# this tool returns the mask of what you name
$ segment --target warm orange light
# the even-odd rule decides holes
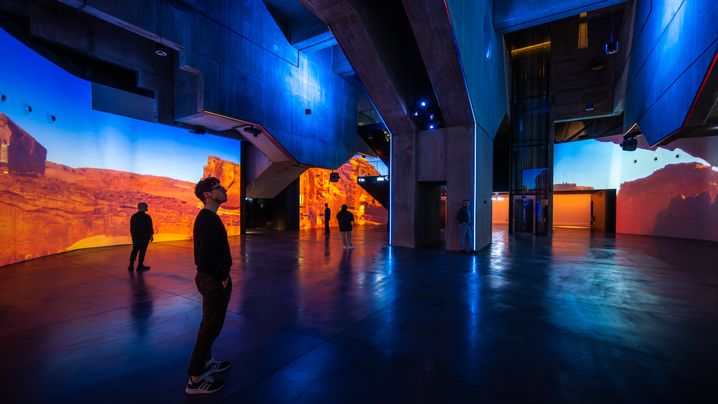
[[[514,56],[518,54],[545,48],[550,48],[551,44],[551,41],[547,41],[545,42],[536,44],[524,47],[511,50],[511,56]]]
[[[555,227],[574,228],[587,228],[591,226],[591,193],[562,194],[554,193],[553,200],[553,224]]]
[[[579,22],[578,37],[578,46],[577,44],[578,49],[584,49],[588,48],[588,24],[585,22],[581,22],[580,24]]]

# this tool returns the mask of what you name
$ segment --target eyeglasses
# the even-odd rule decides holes
[[[220,184],[218,184],[210,188],[211,191],[216,190],[220,190],[224,192],[226,192],[226,189]]]

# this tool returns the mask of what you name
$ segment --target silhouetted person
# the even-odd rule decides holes
[[[463,200],[463,206],[457,211],[456,219],[459,224],[459,233],[460,247],[462,252],[466,252],[466,251],[471,249],[472,231],[471,213],[469,209],[469,200]]]
[[[354,222],[354,216],[347,209],[347,205],[343,204],[340,211],[336,217],[339,223],[339,229],[342,236],[343,248],[353,248],[352,241],[351,230],[352,232],[352,222]]]
[[[141,201],[138,205],[138,211],[131,217],[130,224],[130,230],[133,246],[130,257],[130,264],[127,270],[134,271],[134,263],[139,251],[137,271],[145,271],[151,268],[144,265],[145,254],[149,244],[153,239],[153,225],[151,217],[146,213],[148,209],[148,204]]]
[[[208,177],[198,182],[195,187],[195,195],[204,203],[204,207],[197,215],[193,228],[194,246],[194,257],[197,268],[195,280],[198,291],[202,294],[202,317],[195,346],[192,353],[188,371],[189,378],[185,391],[189,394],[204,394],[216,392],[224,386],[224,382],[212,380],[209,375],[227,370],[230,366],[229,362],[216,360],[212,357],[211,349],[223,326],[232,289],[232,283],[229,275],[232,261],[226,229],[216,212],[221,204],[227,201],[226,190],[215,177]]]
[[[329,224],[330,226],[331,211],[327,203],[325,203],[324,218],[325,230],[325,234],[328,235],[330,234],[330,229]]]

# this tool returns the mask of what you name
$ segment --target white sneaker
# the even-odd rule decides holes
[[[192,379],[190,378],[187,383],[185,391],[188,394],[210,394],[220,390],[224,387],[224,383],[221,381],[211,381],[206,378],[202,378],[197,382],[192,382]]]

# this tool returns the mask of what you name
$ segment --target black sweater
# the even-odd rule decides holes
[[[197,216],[194,225],[193,233],[194,241],[194,256],[197,267],[197,271],[212,275],[218,280],[222,281],[226,280],[229,274],[232,263],[231,254],[226,230],[223,223],[217,214],[207,209],[202,209]]]
[[[347,210],[341,210],[336,216],[339,223],[339,227],[340,231],[352,231],[352,223],[354,220],[354,216]]]
[[[143,211],[139,211],[132,215],[130,222],[130,230],[133,244],[141,244],[148,243],[153,234],[153,225],[151,217]]]

